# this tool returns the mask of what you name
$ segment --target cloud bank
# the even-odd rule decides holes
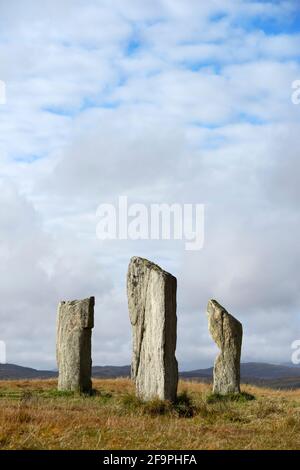
[[[131,336],[125,289],[127,265],[133,254],[148,257],[178,277],[178,357],[180,369],[212,365],[216,347],[208,336],[205,309],[208,298],[215,297],[244,323],[243,360],[290,361],[292,341],[298,338],[300,297],[299,280],[299,171],[300,107],[291,103],[291,83],[300,77],[299,46],[299,6],[297,1],[248,1],[234,0],[205,2],[170,0],[70,1],[20,2],[13,0],[1,5],[0,32],[0,79],[6,82],[7,103],[0,106],[0,201],[1,339],[6,341],[9,362],[47,368],[55,368],[55,321],[57,304],[61,300],[96,295],[96,319],[93,337],[93,364],[125,364],[130,362]],[[126,195],[131,202],[155,203],[159,202],[206,204],[205,247],[197,253],[185,251],[183,241],[99,241],[96,237],[96,208],[103,202],[115,203],[120,195]]]

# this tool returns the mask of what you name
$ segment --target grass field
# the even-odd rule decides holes
[[[240,396],[238,401],[220,399],[210,394],[210,385],[188,382],[180,382],[178,403],[174,405],[165,402],[155,401],[145,404],[135,398],[133,385],[129,379],[93,381],[95,395],[88,397],[56,392],[56,380],[0,381],[0,449],[155,449],[162,450],[185,449],[300,449],[300,391],[277,391],[246,386],[242,387],[245,394]],[[255,399],[249,400],[248,394],[254,395]]]

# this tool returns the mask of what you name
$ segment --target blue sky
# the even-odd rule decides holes
[[[7,83],[7,103],[0,106],[1,263],[1,339],[7,342],[9,362],[55,368],[55,317],[58,301],[96,295],[96,326],[94,332],[94,364],[124,364],[130,361],[131,337],[126,301],[125,282],[128,261],[133,254],[148,257],[178,277],[178,358],[181,369],[211,365],[217,349],[208,336],[205,309],[208,298],[215,297],[245,324],[243,360],[288,361],[291,355],[291,344],[299,330],[299,213],[299,107],[291,103],[291,83],[299,78],[300,10],[298,1],[268,1],[216,0],[208,2],[173,0],[68,0],[62,1],[12,0],[1,5],[0,32],[0,79]],[[202,203],[206,206],[205,247],[196,254],[187,253],[182,242],[120,241],[101,243],[96,238],[96,209],[101,202],[114,202],[119,195],[127,195],[131,202]]]

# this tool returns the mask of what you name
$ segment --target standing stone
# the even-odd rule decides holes
[[[91,367],[92,363],[91,356],[91,339],[92,329],[94,325],[94,307],[95,301],[94,296],[83,300],[63,301],[58,305],[57,322],[57,362],[59,371],[58,390],[71,391],[76,391],[85,393],[89,393],[92,387],[91,374]]]
[[[241,323],[231,315],[215,300],[210,300],[207,307],[208,323],[209,332],[221,351],[217,357],[214,365],[213,392],[219,394],[240,393],[240,363],[242,340],[243,331]]]
[[[137,396],[144,400],[150,400],[156,398],[173,401],[176,399],[178,379],[178,366],[175,354],[177,334],[176,298],[177,284],[176,278],[148,260],[134,256],[129,263],[127,282],[127,288],[129,312],[133,335],[132,378],[135,382]]]

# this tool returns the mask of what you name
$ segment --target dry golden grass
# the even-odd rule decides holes
[[[95,395],[90,397],[56,393],[56,380],[0,381],[0,449],[157,449],[161,450],[186,449],[300,449],[300,391],[277,391],[245,386],[242,390],[257,397],[252,401],[209,401],[210,385],[188,382],[180,382],[179,390],[183,401],[175,408],[168,404],[155,401],[147,405],[141,403],[134,398],[132,383],[128,379],[94,380]],[[192,417],[185,416],[192,413]]]

